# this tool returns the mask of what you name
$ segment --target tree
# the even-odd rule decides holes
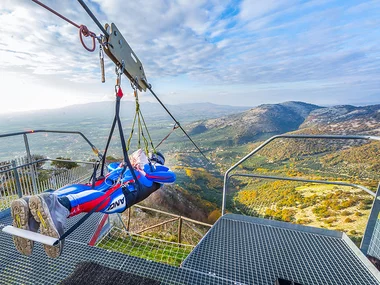
[[[208,221],[213,224],[218,220],[221,215],[221,211],[218,209],[216,209],[210,213],[208,217]]]
[[[46,159],[46,156],[38,154],[33,154],[32,156],[31,154],[32,161],[29,162],[34,162],[38,160]],[[39,162],[36,164],[37,168],[37,169],[41,169],[45,163],[45,161],[41,161],[43,162]],[[25,160],[26,162],[27,157],[28,156],[24,156]]]
[[[57,168],[60,168],[71,169],[79,166],[76,162],[62,161],[53,161],[52,164],[54,166]],[[64,160],[71,160],[70,158],[58,157],[55,159]]]

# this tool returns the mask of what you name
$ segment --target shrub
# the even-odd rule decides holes
[[[61,168],[70,169],[80,166],[75,162],[71,162],[57,161],[53,161],[51,164],[57,168]],[[71,160],[70,158],[58,157],[55,159],[67,160]]]
[[[214,223],[216,222],[221,215],[221,211],[218,209],[216,209],[210,213],[208,217],[208,221],[213,224]]]
[[[332,211],[326,206],[317,206],[312,209],[312,211],[317,217],[326,218],[330,217],[335,215],[336,214]]]
[[[366,205],[365,203],[361,202],[359,206],[359,209],[362,210],[367,210],[371,209],[371,205]]]
[[[350,238],[359,248],[361,243],[362,238],[361,236],[350,236]]]
[[[348,217],[343,221],[346,223],[350,223],[356,221]]]
[[[372,205],[373,203],[373,199],[369,198],[368,199],[364,199],[362,202],[363,204],[368,205]]]
[[[348,216],[352,214],[352,212],[345,210],[340,214],[343,216]]]
[[[347,208],[353,206],[358,202],[352,199],[348,199],[348,200],[341,202],[342,209],[343,208]]]
[[[332,223],[337,221],[337,218],[335,217],[330,217],[325,220],[324,221],[325,223],[331,225]]]
[[[302,225],[311,223],[313,221],[310,219],[298,219],[297,222],[297,224],[302,224]]]
[[[120,162],[124,160],[121,158],[116,158],[110,155],[106,157],[106,160],[109,162]]]

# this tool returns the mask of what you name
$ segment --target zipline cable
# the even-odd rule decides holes
[[[31,0],[41,6],[71,24],[79,29],[79,33],[81,41],[84,47],[89,51],[95,51],[95,40],[96,36],[93,32],[89,31],[87,27],[83,25],[79,25],[70,20],[49,7],[37,0]],[[209,160],[198,146],[175,118],[158,97],[152,89],[151,85],[145,82],[147,87],[151,93],[170,116],[174,121],[177,126],[181,129],[186,136],[205,159],[209,162]],[[109,34],[102,26],[95,16],[88,7],[82,0],[78,0],[78,1],[92,19],[107,38]],[[86,46],[83,41],[82,35],[86,37],[91,36],[93,39],[93,48],[91,49]]]
[[[152,89],[151,85],[144,81],[145,84],[152,94],[160,104],[170,116],[174,121],[176,124],[183,132],[186,136],[207,161],[209,162],[209,160],[202,151],[183,128],[180,124],[175,118],[161,101]],[[96,17],[84,2],[83,0],[78,0],[78,1],[92,19],[107,38],[110,34],[105,30]]]
[[[99,28],[103,33],[106,37],[109,37],[109,34],[104,27],[103,27],[95,16],[88,7],[83,1],[84,0],[78,0],[78,1],[88,14]]]
[[[155,98],[170,116],[191,142],[195,147],[209,163],[209,160],[202,151],[183,128],[180,124],[175,118],[161,101],[152,89],[151,85],[146,82],[145,82],[147,87]],[[109,36],[108,32],[104,29],[96,17],[91,11],[88,7],[83,1],[84,0],[78,0],[78,1],[92,19],[104,34],[107,38]]]

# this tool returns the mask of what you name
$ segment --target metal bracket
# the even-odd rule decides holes
[[[121,64],[124,60],[124,73],[136,86],[140,91],[146,91],[147,87],[146,83],[147,81],[141,61],[140,61],[114,23],[110,23],[112,25],[106,24],[105,27],[109,35],[109,36],[104,39],[104,44],[105,46],[104,51],[116,65],[121,66]]]

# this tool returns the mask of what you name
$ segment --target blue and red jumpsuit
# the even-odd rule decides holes
[[[89,212],[100,203],[103,203],[97,211],[105,213],[109,213],[122,212],[131,206],[143,200],[162,186],[162,183],[173,183],[177,176],[165,166],[161,165],[156,165],[146,164],[143,171],[135,170],[136,177],[139,182],[139,187],[137,187],[130,170],[126,170],[121,179],[118,179],[123,168],[117,168],[113,170],[103,179],[96,181],[94,189],[91,184],[75,184],[62,187],[54,192],[58,197],[60,202],[69,206],[70,216],[74,216],[83,212]]]

